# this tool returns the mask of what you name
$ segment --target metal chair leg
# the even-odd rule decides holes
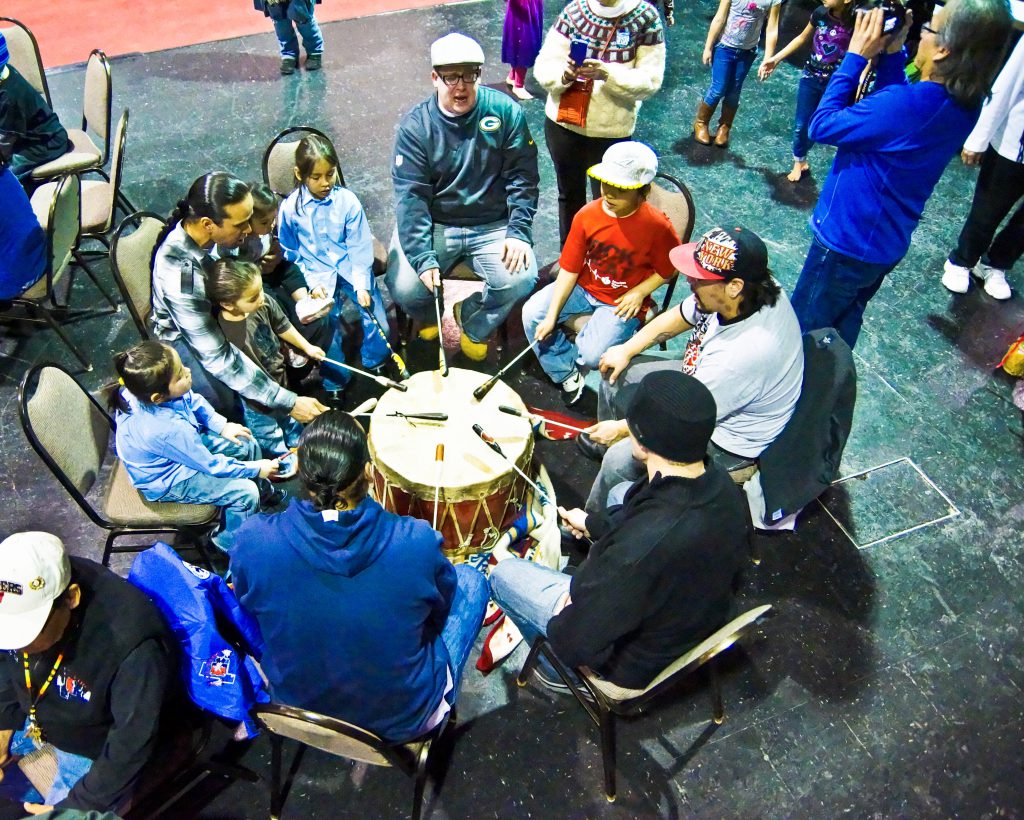
[[[430,744],[427,744],[420,752],[417,761],[415,774],[413,804],[411,814],[411,820],[420,820],[422,813],[422,806],[427,777],[427,760],[429,756]]]
[[[271,789],[270,812],[272,820],[278,820],[282,809],[281,788],[281,771],[283,739],[277,735],[269,734],[272,747],[271,776]]]
[[[118,306],[115,299],[101,283],[83,255],[79,250],[74,250],[74,257],[78,263],[85,271],[87,275],[96,287],[102,294],[115,312]]]
[[[616,801],[616,748],[615,715],[606,709],[599,707],[600,717],[600,729],[606,799],[610,802]]]
[[[542,644],[544,639],[540,637],[535,640],[526,660],[517,677],[516,682],[519,687],[525,687],[538,661]]]
[[[91,372],[93,368],[91,364],[76,348],[73,344],[70,338],[48,310],[44,307],[38,308],[33,304],[29,309],[36,318],[40,312],[44,320],[55,333],[56,333],[66,346],[82,365],[86,372]]]
[[[709,680],[713,701],[713,720],[716,725],[722,724],[724,720],[724,708],[717,663],[717,658],[712,658],[707,665]]]

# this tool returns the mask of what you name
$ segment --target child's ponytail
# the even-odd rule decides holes
[[[117,353],[113,356],[114,367],[119,377],[118,386],[111,393],[110,408],[130,413],[130,405],[122,394],[121,387],[125,388],[139,401],[147,404],[152,403],[152,394],[165,395],[169,393],[174,371],[175,362],[172,348],[162,342],[154,341],[144,341],[125,351]]]

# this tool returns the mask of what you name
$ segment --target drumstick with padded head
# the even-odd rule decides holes
[[[438,333],[439,353],[439,369],[442,377],[447,377],[448,373],[448,368],[444,348],[442,325],[442,308],[443,296],[440,283],[434,289],[434,302]]]
[[[439,498],[444,458],[444,444],[440,443],[436,445],[435,454],[436,472],[432,528],[436,530],[438,513]]]
[[[408,392],[408,385],[391,380],[385,377],[376,375],[349,365],[343,362],[324,357],[321,361],[334,365],[371,379],[384,386],[397,389],[402,392]]]
[[[544,501],[551,503],[551,499],[543,489],[520,469],[517,464],[504,453],[497,441],[483,430],[482,426],[475,423],[472,427],[473,430],[487,446],[500,456],[539,494]]]
[[[552,425],[567,429],[578,433],[582,433],[586,432],[585,428],[582,428],[566,424],[542,417],[544,425]],[[502,412],[519,417],[526,418],[523,413],[516,409],[507,405],[499,405],[498,409]]]
[[[538,340],[533,340],[526,348],[518,354],[506,365],[498,371],[495,375],[479,386],[473,392],[473,397],[479,401],[481,401],[503,375],[517,362],[538,344]]]
[[[403,381],[409,379],[411,375],[406,366],[404,361],[396,352],[392,347],[388,338],[387,334],[375,316],[371,307],[371,309],[361,308],[369,317],[376,330],[384,342],[390,357],[400,372],[400,377]]]

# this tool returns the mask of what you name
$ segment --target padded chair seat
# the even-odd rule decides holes
[[[59,181],[53,181],[38,186],[33,192],[30,202],[33,212],[44,232],[47,230],[49,221],[49,212],[54,193]]]
[[[326,752],[373,765],[389,767],[393,764],[381,753],[368,744],[346,735],[314,724],[290,720],[280,717],[271,717],[261,713],[261,718],[274,730],[285,736]],[[412,753],[414,759],[418,758],[419,752],[435,738],[432,732],[424,738],[406,744],[396,744]],[[358,731],[365,731],[354,725],[339,720],[338,722]]]
[[[70,151],[60,157],[34,169],[31,176],[35,179],[44,179],[90,168],[97,167],[102,157],[102,152],[85,132],[75,129],[68,129],[68,135],[73,147]]]
[[[108,221],[112,199],[111,189],[112,185],[108,180],[83,180],[81,188],[81,209],[82,231],[87,234],[104,228]]]
[[[739,631],[755,621],[771,609],[771,605],[763,605],[744,613],[728,623],[709,637],[689,650],[670,664],[643,689],[630,689],[622,687],[598,677],[590,670],[585,668],[581,669],[588,681],[611,702],[623,702],[642,696],[692,663],[713,651],[718,651],[723,641],[732,640]]]
[[[44,274],[35,284],[18,296],[18,299],[33,301],[38,301],[42,299],[46,296],[47,288],[47,278]]]
[[[117,461],[102,504],[103,511],[110,520],[118,524],[140,527],[151,526],[168,526],[203,525],[218,515],[218,508],[213,505],[203,505],[151,502],[145,499],[132,485],[126,470],[121,462]]]

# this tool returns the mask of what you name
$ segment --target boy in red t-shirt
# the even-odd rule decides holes
[[[541,342],[535,350],[545,373],[562,386],[567,404],[575,403],[581,397],[585,382],[579,368],[594,369],[606,349],[631,337],[640,328],[644,316],[652,305],[650,295],[670,277],[676,274],[668,253],[680,240],[667,216],[645,201],[658,168],[655,151],[642,143],[630,141],[613,144],[603,155],[602,162],[589,168],[588,174],[601,182],[602,197],[586,205],[575,216],[559,261],[560,270],[555,281],[532,296],[522,309],[526,337]],[[574,317],[583,315],[591,317],[571,343],[560,325]]]

